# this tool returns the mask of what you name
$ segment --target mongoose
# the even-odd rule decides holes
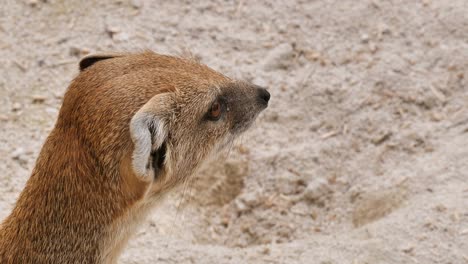
[[[31,175],[12,212],[0,225],[0,264],[53,263],[115,263],[130,236],[144,219],[150,209],[171,189],[190,177],[203,161],[211,154],[219,151],[250,126],[259,113],[267,107],[270,95],[266,89],[246,82],[231,79],[191,59],[162,55],[151,52],[144,53],[91,55],[81,60],[79,74],[68,87],[55,126],[45,142]]]

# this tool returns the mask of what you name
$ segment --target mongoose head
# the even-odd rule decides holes
[[[251,125],[259,113],[267,107],[270,95],[264,88],[242,81],[233,80],[193,60],[156,54],[151,52],[136,54],[98,55],[85,57],[80,63],[81,73],[74,81],[67,92],[58,122],[58,126],[73,127],[100,162],[102,168],[110,170],[109,177],[122,177],[133,196],[141,196],[143,191],[151,196],[165,191],[188,178],[211,153],[220,151]]]
[[[250,126],[258,114],[267,107],[270,94],[264,89],[245,82],[233,80],[193,60],[161,55],[150,52],[136,54],[123,54],[88,56],[79,63],[81,71],[68,88],[55,126],[46,141],[37,160],[36,165],[13,211],[0,226],[0,262],[31,263],[115,263],[127,240],[155,202],[168,190],[187,179],[208,156],[219,151]]]

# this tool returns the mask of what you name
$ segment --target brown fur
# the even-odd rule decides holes
[[[22,192],[12,213],[5,219],[0,228],[0,263],[115,263],[130,236],[155,202],[169,190],[189,177],[204,159],[213,151],[217,151],[250,125],[258,113],[267,106],[257,104],[257,87],[246,83],[235,81],[205,66],[191,60],[145,52],[140,54],[127,54],[86,57],[80,64],[82,70],[68,88],[56,125],[43,146],[31,176]],[[138,137],[133,135],[129,123],[139,121],[138,115],[154,117],[161,125],[162,136],[151,140],[159,148],[163,140],[167,147],[164,164],[160,171],[152,170],[141,172],[134,168]],[[228,98],[229,106],[222,121],[212,122],[204,121],[203,117],[220,91]]]

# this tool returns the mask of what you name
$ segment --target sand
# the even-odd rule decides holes
[[[321,264],[427,263],[468,264],[468,2],[464,0],[276,1],[125,1],[3,0],[0,10],[0,220],[7,216],[30,174],[42,144],[53,126],[67,86],[77,73],[79,57],[89,53],[111,51],[138,51],[146,49],[172,54],[192,53],[204,63],[230,76],[251,81],[268,88],[272,95],[271,104],[254,125],[225,156],[207,164],[191,183],[176,191],[159,207],[155,209],[125,250],[120,263],[316,263]]]

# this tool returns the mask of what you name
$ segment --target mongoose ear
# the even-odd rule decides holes
[[[91,66],[95,63],[99,61],[123,56],[123,54],[113,53],[109,53],[107,54],[94,54],[88,55],[82,58],[79,64],[80,71],[82,71]]]
[[[134,144],[134,148],[132,156],[132,166],[135,174],[143,180],[148,182],[153,180],[162,169],[166,161],[166,140],[168,136],[168,127],[169,119],[172,114],[174,101],[172,95],[168,93],[164,93],[155,96],[148,101],[143,107],[138,110],[131,120],[130,125],[130,132],[132,140]]]

